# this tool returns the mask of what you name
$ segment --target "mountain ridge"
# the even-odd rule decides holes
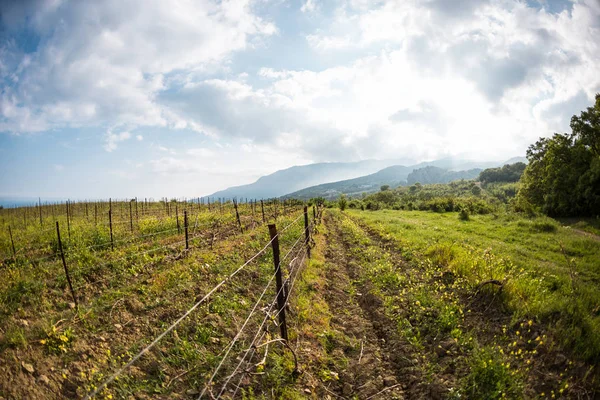
[[[291,192],[319,184],[354,178],[372,173],[392,165],[407,161],[406,159],[389,159],[387,160],[363,160],[355,162],[332,162],[316,163],[286,168],[261,177],[252,183],[231,187],[215,192],[207,197],[232,199],[236,197],[261,198],[268,198],[279,197]]]
[[[411,166],[391,166],[372,174],[352,179],[322,184],[309,187],[281,196],[284,198],[290,198],[309,199],[315,197],[334,198],[342,194],[350,195],[350,196],[366,192],[373,192],[378,190],[383,185],[389,185],[393,187],[399,186],[405,184],[410,184],[409,179],[410,175],[417,171],[430,172],[425,170],[432,168],[434,173],[440,175],[437,182],[434,180],[422,183],[447,183],[448,181],[458,179],[473,179],[478,176],[479,172],[486,168],[491,168],[504,165],[508,162],[512,163],[517,162],[524,158],[514,157],[504,162],[484,162],[480,163],[469,161],[454,165],[461,167],[465,167],[465,169],[455,170],[442,167],[448,165],[448,160],[444,159],[421,163]],[[469,168],[473,166],[480,166],[477,168]],[[438,170],[444,170],[443,174]]]
[[[286,197],[292,194],[312,187],[336,183],[354,179],[359,179],[382,172],[376,179],[381,179],[388,174],[387,178],[391,179],[392,183],[399,180],[404,180],[412,170],[428,166],[434,166],[447,169],[451,171],[493,167],[505,164],[498,162],[478,162],[447,157],[442,159],[423,162],[411,165],[412,159],[365,160],[354,162],[334,162],[316,163],[286,168],[261,177],[252,183],[227,188],[209,195],[208,197],[229,199],[234,198],[263,198]],[[400,178],[395,180],[389,175],[391,171],[381,172],[389,167],[397,167],[396,172],[398,172],[403,168]],[[383,184],[389,184],[382,180]],[[510,160],[519,158],[515,157]]]

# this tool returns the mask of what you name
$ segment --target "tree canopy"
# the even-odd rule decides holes
[[[555,134],[550,138],[541,138],[527,150],[528,164],[521,179],[521,186],[517,198],[518,207],[538,209],[552,216],[592,216],[600,214],[600,94],[596,94],[594,105],[571,119],[571,133]]]
[[[419,182],[423,184],[446,183],[457,180],[464,179],[473,179],[477,177],[481,170],[479,169],[473,169],[462,171],[451,171],[441,168],[433,166],[428,166],[413,170],[407,177],[408,186]]]
[[[518,162],[513,164],[507,164],[502,167],[494,168],[489,168],[482,171],[479,175],[479,179],[482,183],[501,182],[518,182],[522,174],[526,167],[526,163]]]

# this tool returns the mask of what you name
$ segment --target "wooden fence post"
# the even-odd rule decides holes
[[[11,244],[13,253],[13,257],[17,258],[16,257],[16,252],[13,237],[12,232],[10,224],[8,227],[10,239],[11,240]]]
[[[129,201],[130,221],[130,229],[132,233],[133,231],[133,227],[132,210],[132,200]]]
[[[283,283],[280,265],[280,253],[277,229],[275,224],[269,224],[268,226],[271,239],[271,243],[273,251],[273,260],[275,269],[276,279],[277,301],[279,324],[281,338],[287,342],[288,338],[286,322],[285,307],[285,294],[283,290]]]
[[[108,214],[109,216],[109,225],[110,235],[111,245],[111,249],[114,250],[113,230],[112,225],[112,207],[110,207],[109,210]]]
[[[238,210],[237,200],[234,197],[233,201],[235,212],[238,224],[240,228],[241,233],[243,234],[243,229],[240,218]]]
[[[70,221],[71,213],[70,200],[67,200],[66,206],[67,210],[67,221],[68,233],[69,239],[71,236],[70,231],[71,233],[70,226]]]
[[[176,222],[178,233],[181,233],[180,223],[178,215],[178,208],[177,203],[175,206]]]
[[[261,202],[262,218],[264,224],[266,221],[265,217],[264,204],[263,200],[261,198]]]
[[[305,244],[306,248],[307,256],[310,260],[311,255],[310,244],[310,233],[309,228],[308,211],[308,207],[304,205],[304,215],[305,235]]]
[[[72,283],[67,266],[62,245],[60,234],[59,226],[59,222],[57,221],[56,220],[56,225],[58,245],[64,269],[70,290],[77,310],[78,310],[78,303],[76,295],[72,285]]]
[[[189,248],[188,229],[188,221],[187,210],[184,210],[184,224],[185,236],[186,250],[190,249]]]

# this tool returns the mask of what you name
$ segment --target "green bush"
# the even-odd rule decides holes
[[[462,389],[466,398],[473,399],[494,399],[507,398],[514,399],[522,397],[522,383],[520,380],[520,376],[510,369],[510,364],[504,361],[503,356],[491,348],[482,348],[475,351],[470,361],[470,373],[462,383]]]
[[[357,199],[354,199],[348,202],[348,208],[353,209],[364,209],[363,203],[362,201]]]
[[[341,211],[343,211],[347,208],[348,202],[346,197],[343,193],[340,197],[340,198],[338,201],[338,206]]]

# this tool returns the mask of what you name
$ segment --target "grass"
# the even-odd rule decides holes
[[[84,224],[73,223],[70,240],[66,237],[67,259],[80,302],[78,313],[69,307],[70,297],[61,263],[53,257],[33,268],[24,254],[17,255],[18,265],[10,256],[8,266],[1,271],[3,282],[0,286],[0,307],[3,326],[0,330],[0,365],[12,368],[11,358],[16,354],[33,364],[36,370],[50,371],[50,367],[55,367],[54,373],[46,372],[51,381],[68,388],[69,396],[80,396],[93,389],[113,371],[126,362],[195,302],[198,295],[206,292],[264,246],[270,240],[265,226],[249,227],[241,235],[234,217],[204,211],[200,218],[212,222],[200,231],[201,236],[192,241],[192,251],[183,253],[182,234],[153,235],[140,240],[124,241],[113,250],[108,247],[88,248],[88,238],[94,238],[94,229]],[[240,319],[244,319],[273,272],[270,250],[259,257],[193,315],[183,321],[176,331],[162,340],[159,348],[144,357],[130,370],[101,393],[100,398],[119,398],[141,393],[150,396],[184,393],[191,388],[201,388],[221,359],[220,353],[237,332]],[[270,368],[283,374],[289,369],[290,357],[281,348],[271,351]],[[303,236],[303,227],[299,222],[279,237],[283,257],[298,236]],[[34,394],[38,386],[17,388],[0,379],[0,393],[16,397]],[[139,233],[165,228],[152,225],[154,216],[140,222]],[[249,344],[248,332],[242,336],[232,351],[237,354]],[[293,220],[290,215],[282,216],[280,211],[277,223],[280,228]],[[250,322],[248,329],[253,334],[255,320],[265,315],[261,310]],[[286,211],[297,217],[297,207]],[[249,224],[249,215],[242,215],[244,224]],[[236,360],[225,362],[226,371]],[[224,374],[218,374],[216,383],[220,383]],[[19,373],[21,368],[17,364],[13,373]],[[268,292],[263,304],[273,296]],[[183,374],[181,379],[170,381],[179,374]],[[172,245],[159,251],[149,250]]]
[[[349,379],[345,372],[361,366],[355,361],[364,354],[373,364],[383,347],[343,329],[351,321],[366,321],[370,318],[359,303],[371,295],[385,317],[375,320],[389,330],[398,352],[409,363],[410,371],[399,375],[416,380],[414,396],[428,397],[441,386],[444,398],[542,398],[580,395],[598,375],[592,367],[598,364],[600,351],[599,241],[554,220],[502,213],[485,215],[415,211],[326,210],[327,224],[319,225],[311,260],[306,264],[293,289],[288,317],[290,341],[304,374],[295,375],[293,353],[278,343],[256,349],[250,368],[257,374],[245,376],[239,397],[250,399],[269,398],[295,399],[341,393]],[[71,300],[60,259],[54,256],[34,266],[23,252],[14,258],[8,254],[0,278],[0,365],[13,375],[25,374],[15,358],[33,365],[68,397],[81,396],[95,387],[157,336],[210,289],[270,241],[264,225],[238,232],[234,215],[225,216],[205,211],[198,215],[211,223],[194,242],[192,251],[184,252],[181,234],[175,233],[122,242],[113,250],[108,247],[88,248],[89,243],[103,243],[106,232],[73,222],[67,258],[81,303],[78,312],[70,308]],[[198,396],[274,272],[269,250],[226,285],[101,394],[101,398]],[[214,383],[218,390],[250,344],[274,291],[270,290],[234,347]],[[0,377],[0,393],[9,397],[44,397],[38,384],[16,388]],[[279,238],[283,256],[303,233],[302,220]],[[157,232],[166,226],[153,216],[141,221],[137,232]],[[50,232],[41,245],[26,245],[32,255],[53,254]],[[264,341],[278,337],[278,326],[270,319]],[[298,213],[278,218],[278,228],[292,221]],[[336,308],[329,304],[353,303],[353,307]],[[347,310],[364,313],[358,320]],[[168,244],[171,248],[149,251]]]
[[[514,314],[515,321],[521,318],[532,318],[553,326],[563,346],[574,351],[578,357],[591,361],[600,359],[600,293],[597,288],[600,277],[600,242],[573,232],[547,217],[528,219],[512,214],[471,216],[468,222],[457,223],[456,213],[378,211],[374,212],[351,212],[350,215],[362,221],[386,237],[393,240],[404,248],[408,257],[428,256],[432,261],[463,277],[474,287],[484,280],[494,279],[506,282],[507,304]]]
[[[577,396],[599,386],[594,366],[597,362],[597,298],[593,281],[579,279],[583,275],[593,273],[599,253],[594,239],[581,246],[581,236],[559,226],[552,230],[530,227],[557,223],[545,218],[526,220],[517,216],[474,216],[469,222],[459,221],[455,213],[385,211],[371,212],[352,211],[344,213],[331,210],[332,220],[341,227],[341,235],[354,259],[361,264],[361,281],[375,285],[372,292],[382,299],[387,317],[396,321],[399,334],[409,342],[418,356],[422,380],[435,383],[441,379],[448,390],[457,397],[478,398],[522,398],[568,395]],[[504,284],[500,291],[493,285],[479,286],[492,278]],[[528,244],[526,251],[514,238],[518,233]],[[374,242],[364,228],[371,229],[380,242]],[[539,285],[554,285],[554,290],[542,290]],[[555,247],[548,236],[560,241]],[[453,356],[450,365],[444,357]],[[576,385],[581,392],[571,392]]]

